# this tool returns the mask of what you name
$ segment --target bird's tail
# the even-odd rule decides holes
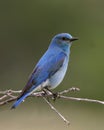
[[[17,100],[12,106],[11,109],[15,109],[20,103],[24,101],[24,99],[30,94],[28,93],[26,94],[25,94],[21,97],[18,99]]]

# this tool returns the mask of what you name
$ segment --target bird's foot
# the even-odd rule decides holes
[[[55,93],[51,91],[51,90],[46,87],[46,88],[43,89],[44,95],[45,97],[46,95],[49,100],[48,96],[52,97],[52,100],[55,101],[56,101],[57,97],[58,97],[58,93],[56,91]]]
[[[57,91],[56,93],[52,93],[52,100],[55,102],[58,96],[58,95]]]

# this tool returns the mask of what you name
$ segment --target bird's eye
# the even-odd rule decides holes
[[[65,37],[62,37],[62,41],[63,39],[64,41],[69,39]]]

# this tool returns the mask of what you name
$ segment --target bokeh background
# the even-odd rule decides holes
[[[33,69],[38,60],[43,54],[46,50],[49,44],[52,37],[57,33],[66,32],[70,33],[74,36],[79,37],[79,41],[74,42],[71,51],[70,63],[67,74],[64,80],[61,84],[55,91],[63,90],[73,86],[79,87],[81,91],[76,93],[72,93],[69,95],[76,97],[82,97],[95,99],[104,100],[104,1],[102,0],[51,0],[53,1],[45,0],[29,0],[31,1],[23,0],[8,0],[0,1],[0,90],[4,90],[11,89],[17,90],[22,89],[25,85],[27,81],[29,75]],[[16,110],[11,111],[9,109],[12,104],[0,107],[0,129],[5,130],[35,130],[58,130],[56,129],[64,130],[104,130],[104,106],[99,104],[91,103],[80,102],[60,100],[56,101],[54,105],[71,123],[70,127],[67,127],[64,123],[49,107],[42,99],[34,98],[28,98],[25,102],[20,105]]]

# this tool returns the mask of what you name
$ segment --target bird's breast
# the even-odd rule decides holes
[[[63,64],[57,72],[52,76],[51,76],[49,80],[50,84],[50,89],[53,89],[59,85],[62,81],[66,73],[68,65],[68,57],[66,57],[64,63]]]

